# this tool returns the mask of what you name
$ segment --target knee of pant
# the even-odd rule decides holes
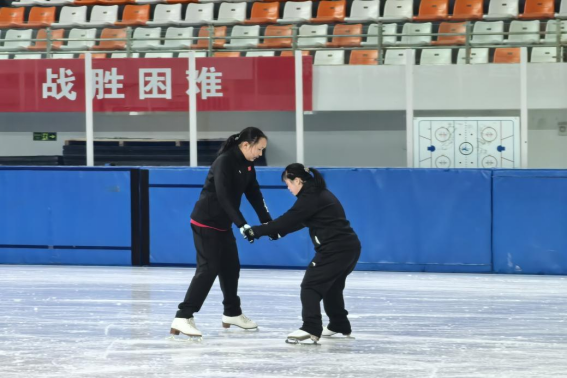
[[[196,275],[205,276],[212,276],[216,277],[219,272],[219,268],[216,264],[212,264],[208,263],[201,266],[199,266],[197,270]]]

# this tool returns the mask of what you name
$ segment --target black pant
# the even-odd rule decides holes
[[[191,224],[197,255],[197,268],[183,302],[179,304],[176,318],[191,318],[195,312],[200,310],[217,276],[219,277],[220,286],[223,294],[224,316],[241,316],[240,298],[237,294],[240,269],[239,257],[235,238],[231,230],[224,232],[208,228],[198,227]]]
[[[333,331],[347,334],[351,334],[351,326],[347,317],[348,313],[345,307],[343,293],[347,276],[353,271],[360,256],[360,249],[335,253],[329,255],[317,253],[307,268],[301,287],[301,296],[303,325],[301,329],[313,335],[320,337],[323,330],[320,302],[323,301],[325,311],[330,320],[328,328]]]

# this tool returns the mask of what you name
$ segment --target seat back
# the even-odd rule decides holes
[[[51,39],[60,39],[64,38],[64,29],[52,29],[51,32]],[[43,49],[41,50],[47,49],[47,41],[36,41],[32,48],[39,49]],[[41,39],[46,40],[47,38],[47,29],[40,29],[36,35],[36,39],[41,40]],[[63,41],[52,41],[52,48],[56,49],[62,46]]]
[[[221,4],[218,16],[218,20],[235,20],[244,21],[246,17],[246,2],[240,3],[231,3],[225,2]]]
[[[194,3],[190,3],[186,9],[185,20],[186,21],[194,23],[207,23],[213,20],[214,4],[212,3],[206,3],[200,4]]]
[[[520,15],[520,18],[527,19],[534,19],[553,18],[555,14],[555,0],[525,0],[524,13]]]
[[[31,45],[31,42],[33,30],[32,29],[20,30],[15,29],[11,29],[6,32],[5,36],[5,40],[13,40],[11,41],[4,42],[4,47],[8,48],[13,49],[25,48]]]
[[[166,31],[166,38],[163,45],[165,47],[169,47],[173,49],[178,48],[188,48],[191,46],[194,29],[193,27],[187,27],[183,28],[177,27],[169,27]],[[170,38],[183,38],[183,40],[179,39],[173,40]]]
[[[251,51],[246,53],[246,57],[273,57],[275,56],[275,52],[273,51]]]
[[[78,23],[86,23],[87,17],[87,6],[81,6],[77,7],[65,6],[61,10],[59,17],[59,23],[67,24]]]
[[[406,56],[406,50],[387,50],[385,55],[384,62],[385,65],[406,65],[407,61]]]
[[[420,65],[448,65],[452,64],[452,49],[423,49],[421,53]]]
[[[405,23],[403,28],[401,42],[403,44],[429,44],[432,38],[431,35],[426,35],[432,33],[432,23],[418,23],[420,24]]]
[[[294,56],[294,52],[292,51],[282,51],[280,54],[280,56],[285,57],[290,57]],[[310,51],[305,50],[301,50],[301,55],[304,56],[311,56]]]
[[[512,33],[531,33],[529,34],[510,34],[508,37],[508,43],[535,43],[539,42],[540,38],[540,20],[526,21],[518,21],[516,20],[511,22],[509,32]]]
[[[78,47],[76,48],[85,47],[89,48],[95,45],[95,41],[97,30],[96,28],[88,29],[77,29],[75,28],[70,30],[68,38],[73,40],[67,41],[67,45],[69,48]]]
[[[226,37],[227,26],[221,26],[219,27],[214,27],[213,32],[214,37]],[[198,42],[193,46],[196,48],[206,49],[209,45],[209,41],[206,39],[201,39],[196,41]],[[215,39],[213,42],[213,48],[223,48],[226,42],[226,39]],[[198,37],[209,37],[209,33],[208,26],[202,26],[199,31]]]
[[[414,20],[423,21],[432,21],[443,20],[447,18],[449,9],[449,0],[421,0],[418,16],[414,17]]]
[[[161,35],[161,27],[149,28],[145,28],[139,27],[134,30],[132,47],[136,49],[142,49],[155,47],[160,45],[160,40],[158,39]]]
[[[530,63],[553,63],[557,62],[557,47],[533,47],[531,52],[531,56]],[[560,57],[562,57],[562,48],[560,52]],[[563,60],[560,58],[560,62]]]
[[[397,40],[397,24],[382,24],[382,43],[385,45],[391,45],[396,44]],[[368,36],[365,45],[374,44],[378,45],[378,24],[371,24],[369,27],[367,32]]]
[[[493,63],[503,63],[507,64],[520,63],[520,48],[496,48],[494,54]]]
[[[302,25],[299,29],[299,36],[313,36],[310,38],[298,38],[298,46],[302,47],[315,46],[325,46],[327,42],[327,36],[328,25]]]
[[[234,52],[230,51],[232,52],[215,52],[213,55],[213,57],[227,57],[231,58],[235,57],[239,57],[241,56],[240,52]]]
[[[561,20],[558,26],[558,20],[548,20],[546,27],[546,33],[544,39],[546,43],[556,43],[558,39],[557,40],[557,35],[558,31],[557,28],[559,26],[560,29],[559,32],[561,35],[560,39],[562,43],[567,41],[567,20]]]
[[[298,2],[288,1],[290,2],[286,2],[284,9],[283,18],[284,20],[289,19],[298,19],[298,18],[307,20],[311,19],[312,13],[312,1]]]
[[[466,22],[456,23],[450,23],[444,22],[440,24],[438,32],[439,34],[446,33],[464,33],[461,35],[456,35],[452,36],[446,35],[447,36],[440,35],[437,37],[437,41],[431,43],[437,45],[457,45],[466,43],[466,35],[464,35],[466,32]]]
[[[321,50],[315,52],[314,65],[344,65],[344,56],[345,54],[344,50]]]
[[[358,19],[379,19],[380,1],[378,0],[354,0],[351,6],[350,17]]]
[[[317,16],[310,21],[315,22],[319,21],[323,22],[327,22],[328,20],[343,21],[346,15],[346,2],[343,0],[335,0],[333,1],[320,1],[317,11]]]
[[[119,7],[117,5],[109,6],[101,6],[97,5],[92,8],[92,11],[90,17],[90,23],[113,23],[117,21],[118,15],[118,11]]]
[[[378,64],[378,50],[353,50],[350,55],[349,64],[352,65],[374,65]]]
[[[182,5],[180,4],[158,4],[154,11],[153,21],[163,22],[164,21],[177,21],[181,20]]]
[[[231,37],[242,37],[237,39],[231,39],[229,43],[231,47],[256,47],[259,43],[260,25],[244,26],[237,25],[232,28]],[[250,38],[243,38],[245,37],[252,37]]]
[[[362,37],[358,36],[362,34],[362,24],[339,24],[334,27],[333,34],[336,35],[357,35],[352,37],[333,37],[331,43],[335,47],[356,47],[361,45]]]
[[[489,19],[496,18],[517,18],[519,14],[519,0],[490,0],[488,12],[485,18]]]
[[[469,63],[472,64],[489,64],[489,48],[472,48]],[[457,60],[457,64],[466,64],[466,49],[462,48],[463,49],[459,49]]]
[[[123,12],[122,19],[121,23],[128,24],[136,24],[148,22],[151,8],[149,4],[144,5],[126,5]]]
[[[476,34],[479,33],[504,33],[504,21],[482,22],[479,21],[474,24],[473,31],[473,35],[471,40],[471,44],[479,45],[482,44],[499,44],[503,43],[504,39],[504,34]]]
[[[124,49],[126,45],[126,41],[127,35],[126,29],[114,29],[106,28],[102,30],[100,38],[102,39],[95,47],[96,49],[101,50],[113,50]],[[106,39],[125,39],[123,40],[104,40]]]
[[[272,48],[287,48],[291,47],[292,43],[292,38],[269,38],[265,39],[261,47]],[[292,26],[288,25],[282,26],[269,25],[266,29],[264,35],[267,36],[292,36]]]
[[[47,26],[52,24],[55,20],[56,11],[56,7],[33,7],[29,13],[27,26]]]
[[[173,58],[173,53],[163,52],[152,52],[150,53],[146,53],[144,57],[147,58]]]
[[[264,23],[272,22],[276,22],[279,16],[280,2],[254,2],[252,8],[250,20],[258,20]]]
[[[413,16],[413,0],[387,0],[384,8],[384,12],[383,17],[386,18],[390,18],[411,19]]]
[[[482,20],[483,16],[483,0],[456,0],[453,10],[453,15],[452,13],[451,19],[457,21],[478,20]]]

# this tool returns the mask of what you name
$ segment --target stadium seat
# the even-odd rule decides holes
[[[397,43],[397,24],[382,24],[382,45],[393,45]],[[378,24],[371,24],[369,27],[367,32],[368,36],[365,42],[362,42],[362,46],[378,46]]]
[[[129,4],[136,3],[135,1],[131,0],[97,0],[96,4],[103,5],[125,5]]]
[[[311,19],[312,15],[312,1],[299,2],[287,1],[284,7],[283,18],[277,20],[277,23],[296,23],[307,22]]]
[[[140,27],[135,29],[132,37],[133,41],[132,44],[132,48],[136,50],[142,50],[153,49],[160,46],[161,29],[160,27],[150,28],[144,28]]]
[[[66,45],[61,46],[59,50],[68,50],[73,51],[88,50],[93,47],[95,43],[94,39],[96,38],[97,30],[95,27],[90,29],[71,29],[68,36],[69,41],[67,41]]]
[[[452,49],[425,49],[421,51],[420,65],[448,65],[452,64]]]
[[[378,65],[378,50],[352,50],[350,56],[349,65]]]
[[[73,59],[75,58],[75,54],[65,53],[62,53],[58,54],[54,54],[52,55],[52,59]]]
[[[33,33],[32,29],[18,30],[14,29],[11,29],[6,32],[4,39],[7,40],[12,40],[10,41],[5,41],[4,46],[0,47],[0,51],[25,50],[31,45],[31,41]]]
[[[40,29],[36,36],[37,41],[32,45],[28,47],[28,50],[33,51],[45,51],[47,48],[47,41],[38,41],[42,39],[47,39],[47,29]],[[51,39],[59,39],[64,38],[64,29],[51,29]],[[58,50],[62,45],[64,41],[58,40],[60,41],[52,41],[51,49]]]
[[[333,37],[331,42],[327,43],[327,47],[357,47],[361,46],[362,37],[360,36],[362,33],[362,24],[340,24],[335,26],[333,32],[334,35],[356,35],[351,37]]]
[[[437,40],[430,43],[437,46],[444,45],[461,45],[466,43],[466,22],[456,23],[450,23],[444,22],[440,24],[438,32],[439,34],[446,33],[463,33],[463,35],[458,35],[448,36],[438,35]]]
[[[314,65],[343,65],[345,60],[345,50],[322,50],[315,52],[314,61]]]
[[[221,3],[217,20],[210,21],[212,24],[225,25],[231,25],[243,23],[246,18],[246,2],[236,3],[232,3],[224,2],[226,3]]]
[[[238,37],[235,39],[230,39],[228,43],[225,44],[224,48],[256,48],[259,43],[260,29],[260,25],[243,26],[237,25],[232,28],[231,37]],[[245,37],[251,37],[249,38],[243,38]]]
[[[214,8],[214,4],[210,3],[202,4],[198,4],[192,3],[187,6],[184,20],[177,23],[180,25],[196,25],[209,24],[213,21]]]
[[[546,27],[546,32],[544,38],[541,42],[547,43],[551,43],[556,44],[558,40],[557,35],[558,32],[557,28],[558,24],[558,20],[548,20]],[[560,40],[562,43],[567,42],[567,20],[561,20],[559,25],[560,29],[559,32],[561,35]]]
[[[98,4],[99,4],[98,0],[75,0],[73,4],[78,6],[81,5],[88,6],[92,6]]]
[[[290,48],[292,45],[292,28],[290,25],[282,26],[271,25],[267,26],[265,31],[264,36],[288,36],[291,38],[269,38],[263,40],[265,41],[257,46],[260,48]]]
[[[453,10],[453,14],[449,16],[449,20],[456,21],[474,21],[483,19],[483,0],[456,0]]]
[[[345,20],[346,23],[353,23],[364,22],[377,21],[379,20],[380,2],[379,0],[354,0],[351,6],[350,17],[346,17]]]
[[[11,4],[12,7],[20,7],[33,6],[37,5],[37,0],[21,0],[17,1],[13,1]],[[2,59],[1,57],[0,59]]]
[[[151,53],[146,53],[144,57],[147,58],[173,58],[173,53],[167,52],[149,52]]]
[[[74,3],[74,0],[36,0],[36,4],[38,5],[45,6],[57,6],[70,5]]]
[[[193,36],[194,28],[192,27],[181,28],[175,27],[170,27],[166,30],[164,43],[159,45],[154,46],[154,49],[174,50],[183,49],[189,49],[193,42]]]
[[[502,63],[507,64],[520,63],[520,48],[496,48],[494,54],[493,63]]]
[[[391,49],[386,51],[384,60],[384,64],[387,65],[406,65],[407,61],[406,56],[406,50],[391,50]]]
[[[245,20],[244,24],[248,25],[261,24],[269,24],[276,23],[279,15],[280,3],[278,2],[254,2],[252,7],[250,19]]]
[[[145,24],[148,26],[167,26],[177,24],[181,21],[182,4],[178,3],[179,4],[160,4],[156,5],[154,12],[153,19]]]
[[[230,58],[239,57],[241,56],[240,52],[234,52],[230,51],[232,52],[215,52],[213,55],[213,57],[226,57]]]
[[[280,54],[281,57],[292,57],[294,56],[294,52],[292,51],[282,51]],[[310,51],[302,50],[301,51],[301,55],[304,56],[311,56]]]
[[[80,6],[76,7],[66,6],[61,9],[59,17],[59,22],[54,22],[51,26],[55,28],[60,27],[74,27],[86,24],[87,20],[87,6]]]
[[[5,60],[10,59],[10,54],[0,54],[0,60]]]
[[[554,18],[555,15],[554,0],[525,0],[524,12],[517,17],[521,20],[538,20]]]
[[[489,63],[489,48],[472,48],[470,56],[470,61],[469,59],[470,64],[485,64]],[[457,60],[457,64],[466,64],[466,49],[462,48],[463,49],[459,49]]]
[[[413,17],[413,20],[421,22],[428,21],[437,21],[446,20],[448,16],[449,4],[449,0],[421,0],[418,16]]]
[[[504,21],[497,21],[489,22],[479,21],[474,24],[473,31],[473,35],[470,43],[473,45],[500,44],[504,43],[504,34],[476,34],[479,33],[504,33]]]
[[[432,39],[431,35],[432,31],[432,23],[405,23],[403,27],[401,41],[396,44],[401,45],[421,45],[430,44]]]
[[[203,57],[207,57],[207,53],[202,51],[195,51],[195,56],[196,58]],[[189,56],[189,52],[180,52],[182,53],[178,53],[178,57],[181,58],[188,58]]]
[[[25,8],[12,8],[4,7],[0,9],[0,28],[9,28],[18,27],[15,25],[21,25],[24,21],[24,16]]]
[[[302,47],[325,47],[327,42],[328,25],[302,25],[299,29],[299,37],[310,36],[310,38],[298,38],[297,46]]]
[[[197,40],[197,43],[192,45],[191,48],[196,49],[208,49],[209,45],[209,33],[208,26],[202,26],[199,31],[198,37],[204,38],[208,39],[201,39]],[[213,33],[213,37],[226,37],[227,26],[220,26],[218,27],[214,27]],[[213,48],[223,48],[226,42],[226,39],[213,39]]]
[[[403,21],[410,21],[413,17],[413,0],[387,0],[384,9],[384,13],[380,20],[384,22]]]
[[[150,4],[144,5],[127,5],[124,9],[122,16],[122,20],[115,23],[116,26],[140,26],[145,25],[148,20],[149,22],[150,8]]]
[[[505,40],[505,43],[514,44],[538,43],[540,40],[540,20],[526,21],[519,21],[515,20],[511,22],[509,32],[512,33],[530,33],[528,34],[509,34],[507,40]]]
[[[498,20],[513,19],[518,17],[519,13],[519,0],[490,0],[488,12],[484,17],[485,20]]]
[[[346,14],[346,0],[335,0],[333,1],[320,1],[318,7],[317,11],[317,15],[315,18],[311,18],[310,23],[330,23],[343,22],[345,18]]]
[[[531,56],[530,63],[557,63],[557,47],[533,47],[531,52]],[[561,62],[562,50],[560,52],[560,58],[559,62]]]
[[[246,57],[273,57],[275,56],[275,52],[273,51],[249,51],[251,52],[246,52]]]
[[[101,27],[114,25],[118,18],[118,5],[110,6],[101,6],[97,5],[92,8],[92,10],[89,21],[83,24],[79,23],[80,27]]]
[[[128,58],[128,54],[126,53],[112,53],[110,57],[111,58]],[[130,57],[131,58],[139,58],[140,54],[138,53],[132,53]]]
[[[100,38],[102,39],[96,45],[91,48],[93,50],[120,50],[126,48],[126,42],[127,34],[126,29],[112,29],[107,28],[103,29]],[[124,39],[122,40],[104,40],[106,39]]]
[[[107,54],[105,53],[92,53],[91,56],[92,59],[102,59],[107,58]],[[85,54],[80,54],[79,57],[79,59],[85,59]]]
[[[41,59],[43,55],[39,54],[15,54],[13,58],[11,58],[17,60],[28,59]]]
[[[38,28],[49,27],[55,21],[56,11],[57,7],[32,7],[28,16],[28,21],[25,23],[17,23],[13,24],[13,27],[23,27]]]
[[[567,2],[566,0],[562,0],[560,6],[559,12],[555,14],[555,17],[558,18],[563,19],[567,19]]]

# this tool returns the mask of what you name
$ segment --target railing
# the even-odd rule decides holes
[[[45,54],[47,58],[52,58],[58,54],[80,54],[90,50],[83,49],[71,50],[57,50],[52,47],[55,42],[85,41],[89,42],[108,41],[120,41],[125,42],[125,48],[121,50],[96,50],[95,53],[109,53],[124,52],[128,58],[134,53],[142,53],[157,52],[170,53],[187,52],[189,49],[165,49],[135,48],[135,42],[146,41],[190,41],[207,40],[207,48],[190,50],[206,52],[208,56],[212,56],[215,52],[226,51],[246,52],[255,51],[291,51],[302,50],[307,51],[330,50],[378,50],[378,64],[384,64],[384,50],[413,48],[420,49],[435,49],[462,48],[466,49],[466,64],[470,63],[471,49],[476,48],[527,47],[557,47],[556,62],[562,62],[562,47],[567,45],[567,41],[562,41],[562,35],[567,35],[567,31],[561,29],[561,22],[557,20],[555,32],[538,32],[539,37],[544,36],[538,43],[472,44],[473,36],[491,35],[489,36],[533,35],[533,32],[498,32],[472,33],[472,22],[466,22],[465,33],[431,33],[407,34],[399,33],[391,34],[383,33],[382,29],[385,23],[378,23],[377,34],[354,34],[340,35],[332,34],[300,35],[298,26],[292,25],[292,35],[280,36],[214,36],[214,25],[209,25],[209,37],[173,38],[166,37],[137,39],[133,38],[133,31],[132,27],[127,27],[126,38],[96,38],[90,39],[52,38],[52,28],[46,28],[46,39],[3,39],[2,42],[46,42],[46,51],[28,51],[17,48],[1,51],[0,55],[15,54]],[[221,48],[214,48],[214,42],[218,40],[237,40],[240,39],[291,39],[291,48],[266,48],[260,49],[256,47],[238,48],[229,47]],[[347,37],[376,38],[378,42],[374,45],[351,47],[330,47],[300,46],[300,39],[323,38],[327,40],[338,37]],[[383,41],[388,37],[405,37],[414,37],[465,36],[465,44],[444,45],[412,44],[403,44],[399,41],[394,44],[390,44]],[[545,35],[555,35],[554,43],[545,40]]]

